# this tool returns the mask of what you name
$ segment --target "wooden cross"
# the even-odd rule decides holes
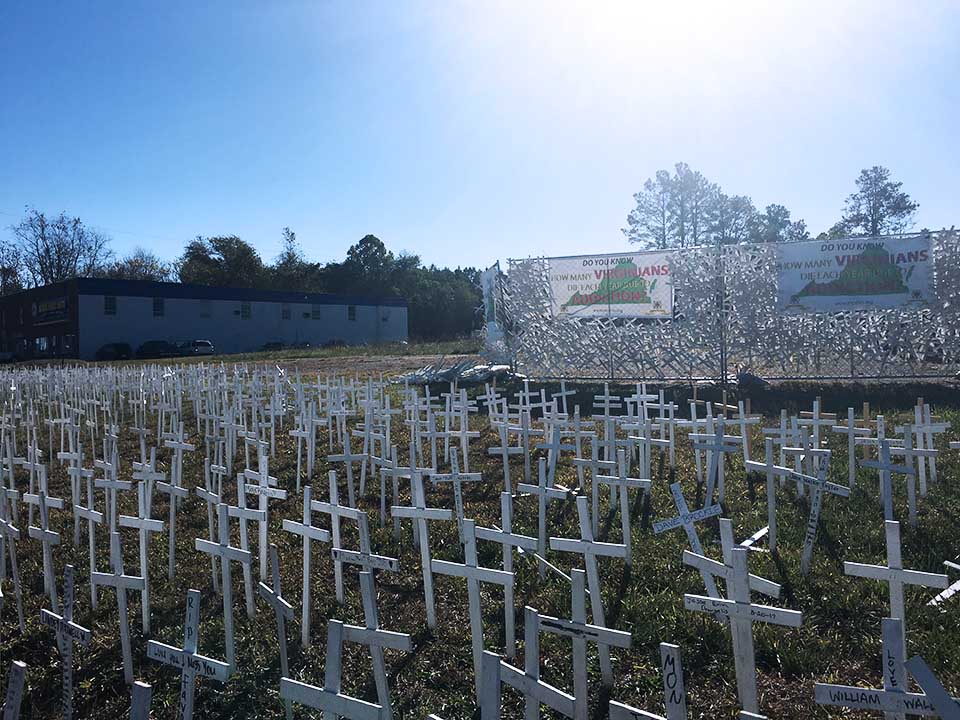
[[[222,502],[222,484],[223,476],[227,471],[226,466],[219,464],[221,449],[221,444],[217,443],[217,464],[211,463],[210,458],[205,458],[204,486],[195,486],[195,494],[203,500],[206,506],[208,526],[208,539],[212,542],[216,542],[215,520],[216,506]],[[219,593],[218,561],[216,556],[211,556],[211,567],[214,592]]]
[[[751,461],[745,461],[745,470],[766,474],[767,503],[768,507],[768,530],[769,536],[768,541],[770,552],[776,552],[777,548],[776,492],[776,478],[794,477],[794,471],[790,468],[776,464],[774,460],[773,445],[773,437],[765,437],[765,462]]]
[[[882,623],[882,655],[883,689],[864,688],[853,686],[822,683],[815,683],[815,700],[817,704],[862,710],[883,711],[886,718],[901,720],[908,714],[937,715],[937,711],[929,696],[909,691],[906,668],[904,661],[905,653],[903,642],[904,635],[901,620],[893,618],[883,618]]]
[[[54,613],[59,611],[53,565],[52,546],[60,544],[60,534],[50,531],[46,495],[41,491],[37,496],[37,504],[39,508],[40,527],[28,526],[28,537],[41,541],[42,547],[44,581],[45,587],[51,602],[51,608]]]
[[[334,555],[333,550],[341,549],[341,535],[340,522],[342,518],[356,521],[358,511],[353,508],[343,506],[339,504],[339,491],[337,481],[336,471],[328,471],[328,483],[330,502],[311,501],[311,511],[324,513],[330,516],[332,546],[330,554]],[[334,556],[334,566],[335,588],[337,602],[344,603],[343,569],[343,562]]]
[[[627,547],[622,544],[599,542],[595,540],[592,532],[586,498],[579,495],[576,499],[581,540],[550,537],[550,548],[556,551],[577,553],[583,555],[590,596],[590,601],[593,624],[605,628],[605,623],[597,560],[597,556],[626,558]],[[605,686],[612,687],[613,677],[608,644],[602,642],[598,644],[602,678]]]
[[[189,491],[178,484],[171,471],[171,482],[158,482],[156,486],[158,491],[168,496],[168,579],[172,581],[175,575],[176,529],[176,515],[178,500],[189,496]]]
[[[631,707],[615,701],[610,701],[609,708],[609,720],[687,720],[687,709],[680,649],[676,644],[660,643],[660,661],[666,716],[660,716]]]
[[[547,435],[547,442],[535,445],[535,449],[547,450],[548,455],[547,459],[548,467],[548,487],[554,487],[556,476],[556,469],[559,459],[560,453],[565,450],[572,451],[576,451],[576,445],[562,442],[560,429],[557,424],[552,424],[549,429]]]
[[[21,661],[13,661],[10,668],[7,678],[7,687],[4,702],[1,709],[3,710],[3,720],[18,720],[23,696],[23,691],[26,669],[26,664]]]
[[[502,682],[522,693],[525,698],[525,720],[539,720],[541,704],[545,705],[568,718],[574,717],[575,697],[543,681],[540,677],[539,639],[540,615],[536,610],[530,607],[524,607],[524,669],[520,670],[504,661],[500,661],[500,670]]]
[[[632,549],[631,510],[628,489],[639,489],[644,492],[649,491],[652,483],[650,479],[630,478],[626,454],[623,449],[617,449],[617,455],[618,472],[607,475],[596,476],[595,481],[607,485],[611,491],[611,495],[616,488],[619,492],[619,500],[623,543],[626,547],[626,553],[625,560],[627,567],[632,566]]]
[[[26,633],[26,629],[22,593],[21,581],[16,551],[16,543],[21,537],[20,530],[14,526],[12,520],[4,519],[3,513],[0,513],[0,537],[6,547],[6,551],[11,563],[11,575],[17,607],[19,628],[22,635]],[[0,491],[0,506],[4,505],[6,500]],[[0,565],[5,564],[1,559]],[[0,553],[4,549],[0,547]]]
[[[671,485],[671,493],[678,511],[678,515],[667,520],[653,523],[653,532],[657,534],[682,526],[686,533],[692,551],[698,555],[705,555],[696,529],[695,523],[718,515],[722,512],[721,505],[711,505],[691,512],[688,508],[680,483],[676,482]],[[706,572],[701,572],[707,593],[710,597],[720,597],[712,575]]]
[[[92,573],[91,582],[96,584],[115,588],[119,613],[119,621],[125,680],[128,685],[133,683],[133,662],[127,608],[127,591],[131,590],[144,592],[145,586],[144,577],[125,574],[119,534],[115,532],[110,535],[110,550],[112,573]]]
[[[454,495],[454,502],[460,542],[463,543],[463,531],[464,513],[462,491],[462,482],[478,482],[482,480],[481,473],[460,472],[457,448],[452,448],[450,459],[451,473],[431,473],[431,480],[433,484],[448,482],[452,484]]]
[[[488,582],[503,586],[512,585],[514,580],[513,573],[479,566],[476,547],[475,520],[465,520],[464,564],[439,560],[431,560],[431,571],[441,574],[465,578],[467,583],[475,679],[475,687],[478,703],[481,695],[481,665],[483,649],[483,638],[480,582]]]
[[[952,698],[921,657],[918,655],[913,657],[905,663],[905,667],[924,691],[936,711],[943,720],[960,720],[960,702],[956,698]]]
[[[529,454],[528,447],[518,447],[509,445],[507,434],[507,428],[503,425],[499,425],[500,442],[500,446],[496,447],[488,448],[487,454],[493,456],[499,455],[502,461],[503,467],[505,490],[512,494],[512,486],[510,476],[510,468],[509,461],[510,457],[523,454]]]
[[[230,546],[230,538],[228,506],[221,502],[217,507],[218,515],[218,530],[219,534],[218,543],[213,542],[199,538],[195,538],[195,550],[219,557],[221,568],[221,587],[223,598],[223,604],[225,635],[225,649],[228,665],[233,668],[235,661],[234,624],[233,610],[231,562],[239,562],[247,567],[252,561],[251,552]]]
[[[574,697],[574,711],[572,717],[576,720],[586,720],[588,708],[587,673],[587,660],[586,645],[588,641],[595,642],[601,650],[614,646],[627,649],[631,646],[631,633],[606,628],[603,623],[587,624],[586,612],[585,572],[575,568],[571,574],[572,581],[571,616],[570,620],[542,615],[539,619],[539,628],[547,632],[571,638],[573,645]],[[591,607],[593,602],[591,594]]]
[[[341,692],[341,678],[342,648],[346,633],[346,626],[340,621],[332,619],[328,621],[328,631],[323,688],[296,681],[286,677],[281,678],[280,696],[286,701],[323,711],[325,720],[333,720],[338,717],[350,720],[381,720],[382,707],[345,694]]]
[[[376,570],[384,570],[392,572],[399,572],[399,559],[373,554],[371,545],[367,512],[360,510],[354,510],[353,519],[357,521],[360,551],[344,549],[335,545],[331,548],[331,554],[334,562],[345,563],[358,566],[368,571]]]
[[[892,474],[897,473],[911,477],[915,476],[916,470],[912,465],[897,465],[891,461],[891,445],[889,440],[882,438],[879,442],[879,461],[864,460],[860,461],[860,467],[875,469],[879,471],[881,490],[884,506],[885,520],[894,521],[893,503]]]
[[[848,484],[851,489],[855,488],[856,476],[856,449],[857,445],[856,441],[858,437],[864,437],[870,435],[870,430],[867,428],[857,427],[854,408],[850,407],[847,412],[847,423],[844,425],[835,425],[831,426],[831,430],[838,433],[842,433],[847,435],[848,450]]]
[[[431,508],[426,505],[422,474],[411,470],[412,507],[400,506],[391,506],[391,514],[396,518],[410,518],[414,520],[414,530],[419,542],[425,599],[427,626],[431,629],[436,628],[436,616],[432,574],[433,570],[433,562],[431,558],[428,527],[428,520],[453,520],[453,513],[450,509]]]
[[[148,642],[147,657],[181,670],[181,687],[178,704],[177,720],[191,720],[193,711],[196,680],[198,675],[204,678],[211,678],[225,683],[233,671],[231,665],[200,655],[197,651],[201,593],[197,590],[190,589],[187,596],[186,620],[184,630],[184,645],[182,649],[152,640]],[[224,566],[229,567],[229,562],[223,562]]]
[[[121,527],[137,528],[139,535],[139,548],[140,572],[143,579],[143,586],[141,594],[142,630],[145,635],[150,634],[150,603],[148,563],[149,533],[162,532],[163,528],[163,521],[150,519],[146,494],[146,482],[140,481],[137,485],[138,507],[138,515],[135,517],[123,515],[119,516],[119,523]],[[95,572],[91,569],[91,575]]]
[[[40,620],[42,624],[54,630],[61,659],[62,669],[62,685],[61,706],[64,720],[71,720],[73,713],[73,644],[78,643],[83,646],[88,646],[91,639],[91,632],[73,621],[74,603],[74,567],[66,564],[64,580],[64,606],[62,616],[55,611],[42,609]]]
[[[308,485],[304,487],[302,522],[298,523],[290,519],[283,519],[282,526],[283,530],[303,537],[303,566],[301,640],[304,649],[310,646],[311,572],[312,546],[310,541],[329,542],[331,537],[329,531],[312,525],[312,486]]]
[[[744,403],[742,400],[738,402],[738,408],[737,417],[730,421],[739,426],[739,432],[742,439],[742,445],[744,461],[750,461],[749,427],[760,423],[762,419],[757,416],[749,416],[745,410]]]
[[[958,580],[933,598],[926,604],[930,606],[936,606],[944,602],[952,597],[960,591],[960,580]],[[956,570],[960,570],[960,565],[949,561],[944,561],[944,566]]]
[[[947,588],[948,580],[946,575],[903,569],[900,542],[900,526],[898,522],[887,520],[885,524],[887,566],[848,562],[844,562],[844,572],[848,575],[887,582],[889,587],[890,617],[900,620],[905,629],[905,621],[904,585],[910,585],[938,588]],[[899,659],[904,660],[905,656]]]
[[[354,487],[353,470],[353,463],[362,462],[365,456],[363,453],[357,454],[352,454],[351,443],[351,433],[347,431],[344,438],[343,453],[328,455],[326,459],[330,462],[343,462],[346,469],[346,478],[348,494],[348,503],[351,508],[357,507],[356,502],[356,492]]]
[[[348,625],[345,628],[347,639],[356,642],[362,642],[369,646],[378,698],[378,702],[382,707],[382,720],[391,720],[392,714],[388,680],[383,652],[384,647],[404,650],[408,652],[412,650],[412,642],[409,635],[385,631],[380,628],[373,572],[368,571],[360,571],[359,576],[365,623],[364,629]]]
[[[294,613],[292,605],[283,598],[282,593],[279,569],[278,550],[276,544],[271,544],[269,549],[272,583],[272,587],[261,581],[257,584],[260,597],[270,605],[276,616],[278,640],[280,654],[281,676],[289,676],[286,629],[286,622],[293,619]],[[287,720],[292,720],[292,707],[288,700],[285,706]]]
[[[803,615],[798,611],[752,604],[750,596],[750,579],[747,568],[748,550],[736,547],[732,551],[732,564],[727,573],[729,599],[712,598],[688,594],[684,596],[685,609],[713,614],[718,619],[725,618],[729,620],[733,642],[735,666],[740,704],[748,712],[759,713],[756,689],[756,675],[752,628],[753,622],[762,622],[799,628]],[[689,553],[685,551],[685,562]]]
[[[571,496],[571,491],[563,486],[550,486],[547,481],[546,460],[541,458],[538,464],[538,476],[539,482],[536,486],[523,483],[518,484],[517,489],[519,493],[536,495],[538,499],[538,545],[537,552],[541,557],[545,557],[547,545],[547,509],[549,500],[562,500]],[[541,563],[540,568],[541,577],[545,574],[545,568]]]
[[[573,463],[581,473],[584,468],[590,468],[592,511],[592,528],[595,535],[599,533],[599,483],[597,479],[601,471],[616,472],[616,460],[599,460],[599,444],[595,438],[591,443],[591,457],[588,459],[574,458]]]
[[[707,489],[705,499],[705,504],[712,502],[715,486],[718,492],[718,502],[723,503],[725,496],[725,454],[739,452],[741,448],[739,436],[724,435],[724,420],[722,416],[716,418],[714,429],[710,430],[710,421],[708,421],[708,432],[704,434],[691,433],[689,437],[693,442],[694,452],[705,452],[708,460],[707,479]]]
[[[917,526],[917,505],[915,479],[919,479],[921,497],[926,497],[927,493],[926,474],[926,459],[934,459],[939,452],[934,448],[923,448],[923,433],[910,424],[894,428],[904,435],[901,447],[891,448],[891,453],[903,456],[905,465],[916,470],[915,474],[907,476],[907,489],[909,520],[913,528]]]
[[[261,521],[264,515],[263,511],[250,509],[246,506],[246,495],[242,474],[237,475],[237,486],[238,506],[228,506],[228,516],[239,520],[240,534],[240,549],[244,551],[250,551],[247,523]],[[252,619],[255,612],[254,595],[252,577],[252,562],[242,564],[247,615]]]
[[[88,475],[84,478],[86,493],[86,505],[77,505],[74,509],[76,518],[87,520],[88,530],[88,549],[89,571],[91,575],[96,571],[96,534],[95,525],[103,523],[104,515],[95,509],[95,498],[92,475]],[[91,583],[91,608],[96,610],[98,602],[98,592],[95,584]]]
[[[801,473],[794,472],[791,476],[800,483],[811,486],[810,510],[805,530],[804,541],[801,559],[801,571],[804,575],[809,571],[821,513],[824,492],[842,497],[848,497],[850,492],[848,487],[829,482],[826,478],[830,464],[828,455],[825,461],[819,465],[817,477],[808,476]]]
[[[503,560],[502,567],[505,572],[513,573],[513,548],[524,549],[535,552],[539,546],[538,539],[512,532],[512,496],[506,492],[502,492],[500,496],[501,506],[501,519],[502,529],[495,528],[476,527],[476,539],[500,543],[502,550]],[[514,617],[515,613],[513,590],[513,585],[504,585],[505,597],[504,615],[505,625],[505,644],[507,657],[511,659],[515,657],[516,652],[515,627]]]
[[[593,408],[603,411],[596,415],[601,418],[605,419],[613,417],[612,410],[622,410],[622,397],[610,395],[609,388],[609,383],[604,383],[604,391],[603,395],[593,395]]]
[[[268,527],[268,504],[270,499],[286,500],[287,491],[270,486],[270,478],[268,470],[268,457],[264,454],[258,455],[259,471],[255,474],[246,469],[244,475],[248,480],[254,475],[258,484],[245,484],[244,491],[248,494],[257,496],[259,500],[259,509],[262,513],[262,517],[259,521],[258,528],[258,545],[260,553],[260,577],[267,577]]]

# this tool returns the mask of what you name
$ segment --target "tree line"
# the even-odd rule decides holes
[[[635,206],[627,216],[627,227],[621,229],[629,241],[650,249],[680,248],[719,244],[789,242],[813,239],[803,219],[793,220],[789,209],[780,204],[768,204],[762,211],[757,209],[749,196],[728,194],[698,171],[681,162],[676,164],[673,171],[658,170],[634,196]],[[816,240],[850,236],[874,236],[904,232],[912,228],[918,206],[902,188],[902,183],[892,180],[888,169],[880,165],[861,171],[855,182],[856,191],[847,196],[841,216],[833,226],[817,235]]]
[[[0,295],[66,280],[77,276],[150,281],[171,281],[220,287],[240,287],[309,293],[352,294],[370,296],[398,296],[407,299],[409,335],[415,339],[448,339],[466,336],[479,327],[482,302],[478,270],[472,267],[451,269],[424,265],[416,254],[393,254],[375,235],[367,235],[349,248],[343,262],[315,262],[306,257],[292,229],[283,228],[283,250],[272,262],[265,262],[253,245],[235,235],[194,238],[173,263],[165,262],[149,250],[139,247],[121,258],[114,255],[109,237],[63,212],[53,217],[29,207],[24,218],[10,228],[13,240],[0,243]]]

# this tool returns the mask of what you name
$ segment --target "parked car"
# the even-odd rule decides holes
[[[121,343],[109,343],[102,346],[95,352],[95,359],[99,361],[130,360],[133,356],[133,352],[131,346],[127,343]]]
[[[136,354],[136,358],[147,359],[151,359],[173,357],[178,354],[178,350],[176,346],[165,340],[151,340],[145,342],[138,347]]]
[[[212,343],[208,340],[193,340],[190,344],[190,354],[197,355],[211,355],[215,354],[215,349]]]

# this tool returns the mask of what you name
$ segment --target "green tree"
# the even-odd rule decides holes
[[[730,196],[718,191],[716,199],[716,204],[712,227],[710,229],[713,241],[722,244],[735,244],[749,241],[754,233],[758,215],[750,197],[736,195]]]
[[[103,276],[114,279],[119,279],[162,282],[169,281],[173,278],[173,269],[171,264],[163,261],[151,252],[138,246],[133,252],[121,259],[110,264],[103,272]]]
[[[671,239],[669,206],[670,196],[672,191],[670,173],[665,170],[659,170],[652,179],[645,180],[642,191],[633,195],[637,206],[628,214],[627,221],[628,227],[622,230],[630,242],[636,243],[651,249],[664,249],[670,246]]]
[[[221,236],[205,238],[199,236],[188,244],[176,264],[177,275],[180,282],[222,287],[245,287],[264,288],[268,283],[268,278],[261,258],[253,246],[236,236]]]
[[[849,196],[846,201],[843,222],[849,230],[871,236],[903,232],[913,226],[916,211],[919,207],[902,188],[902,183],[890,180],[890,170],[880,165],[862,170],[856,181],[857,191]]]

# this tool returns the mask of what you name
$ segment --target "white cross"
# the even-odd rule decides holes
[[[619,490],[619,500],[623,543],[626,547],[625,561],[628,568],[632,566],[632,535],[630,518],[631,512],[628,489],[639,489],[644,492],[649,491],[652,483],[650,479],[633,478],[629,477],[629,471],[626,454],[623,449],[617,449],[618,472],[595,477],[595,481],[609,486],[612,494],[615,489]]]
[[[328,623],[324,686],[318,687],[296,681],[286,677],[281,678],[280,695],[284,700],[315,709],[323,711],[325,720],[333,720],[338,717],[354,720],[381,720],[382,706],[351,697],[341,692],[341,678],[342,648],[346,635],[346,627],[341,621],[330,619]]]
[[[13,661],[10,668],[7,678],[7,687],[4,702],[2,706],[3,712],[3,720],[18,720],[23,696],[23,689],[26,671],[26,664],[21,661]]]
[[[171,482],[158,482],[156,486],[158,491],[168,496],[168,579],[172,581],[175,575],[176,524],[176,512],[179,499],[189,497],[189,491],[178,484],[175,480],[173,473],[171,473]],[[151,505],[148,501],[148,511]]]
[[[905,621],[904,585],[917,585],[925,587],[946,588],[949,580],[946,575],[903,569],[900,542],[900,526],[898,522],[887,520],[885,524],[885,531],[887,562],[886,566],[848,562],[844,562],[844,572],[848,575],[887,582],[889,587],[890,617],[901,620],[905,630]]]
[[[240,534],[240,548],[244,551],[250,551],[247,522],[261,522],[265,516],[263,511],[248,508],[246,504],[246,496],[242,473],[237,475],[237,492],[238,506],[228,506],[228,516],[239,520]],[[252,561],[242,564],[242,570],[246,603],[246,607],[248,618],[253,618],[255,612],[254,595],[252,577]]]
[[[0,534],[11,562],[11,575],[17,607],[19,627],[21,634],[26,633],[26,629],[21,584],[16,552],[16,543],[21,537],[20,530],[14,526],[11,520],[4,519],[3,513],[0,513]],[[1,491],[0,494],[0,508],[4,505],[6,501]],[[0,565],[5,564],[0,559]],[[0,553],[4,548],[0,547]]]
[[[937,712],[943,720],[960,720],[960,702],[956,698],[952,698],[921,657],[918,655],[913,657],[905,663],[905,667],[924,691]]]
[[[178,720],[191,720],[193,711],[195,686],[197,675],[206,678],[211,678],[225,683],[232,671],[231,665],[201,655],[197,652],[201,591],[190,589],[187,595],[186,619],[184,629],[184,645],[182,649],[152,640],[148,642],[147,657],[181,670],[181,688],[179,696],[177,716]],[[229,566],[228,561],[224,566]]]
[[[544,631],[571,638],[573,645],[574,697],[574,711],[572,717],[576,720],[586,720],[588,706],[586,645],[588,641],[596,642],[599,649],[609,651],[609,647],[613,646],[628,649],[631,644],[631,633],[606,628],[603,623],[588,624],[586,617],[585,575],[583,570],[574,569],[571,574],[572,583],[571,602],[571,620],[541,615],[539,619],[539,627]],[[591,594],[591,607],[593,602]]]
[[[336,596],[338,603],[344,603],[343,569],[343,561],[338,559],[334,551],[341,549],[341,541],[340,522],[342,518],[356,521],[359,511],[354,508],[339,505],[339,492],[336,471],[328,471],[328,483],[330,502],[311,501],[311,507],[312,511],[324,513],[330,516],[332,545],[331,554],[333,558]]]
[[[903,659],[905,656],[902,621],[894,618],[883,618],[882,623],[882,655],[883,689],[877,689],[822,683],[815,683],[815,700],[817,704],[863,710],[883,711],[886,718],[902,720],[906,714],[937,714],[933,704],[925,694],[909,692],[906,669]]]
[[[145,585],[144,577],[125,574],[119,534],[115,532],[110,534],[110,550],[112,573],[92,573],[90,582],[100,585],[114,587],[116,591],[119,614],[119,621],[125,680],[127,684],[133,684],[133,661],[130,637],[127,607],[127,590],[144,591]]]
[[[481,695],[481,665],[483,649],[483,638],[480,582],[494,583],[505,587],[514,583],[514,573],[479,566],[476,548],[475,521],[465,519],[464,528],[465,537],[464,548],[464,564],[438,560],[431,560],[431,571],[441,574],[465,578],[467,583],[475,679],[475,687],[478,703]]]
[[[501,519],[502,529],[495,528],[476,527],[476,538],[499,543],[502,548],[503,562],[502,567],[505,572],[513,573],[513,548],[525,549],[531,551],[537,551],[539,539],[519,534],[512,533],[512,496],[506,492],[502,492],[500,496],[501,506]],[[516,650],[514,619],[515,611],[512,585],[504,586],[505,594],[505,638],[506,654],[508,658],[514,658]]]
[[[254,475],[258,484],[245,484],[244,491],[248,494],[257,496],[259,500],[259,509],[262,513],[262,518],[259,522],[258,544],[260,553],[260,576],[265,577],[267,572],[268,524],[268,504],[270,499],[286,500],[287,492],[278,488],[270,487],[270,477],[268,471],[268,457],[262,453],[258,458],[259,466],[259,472],[255,473],[245,470],[245,477],[251,480]]]
[[[926,604],[930,606],[936,606],[944,602],[949,599],[960,591],[960,580],[958,580],[933,598]],[[960,566],[953,562],[948,561],[944,561],[944,566],[956,570],[960,570]]]
[[[577,553],[583,555],[590,596],[591,611],[594,624],[601,627],[606,627],[597,562],[597,556],[625,558],[627,550],[626,545],[594,541],[586,498],[579,495],[576,499],[581,540],[550,537],[550,548],[556,551]],[[605,686],[612,687],[613,677],[608,645],[600,642],[599,651],[602,678]]]
[[[58,612],[59,609],[57,599],[56,585],[54,577],[52,546],[60,544],[60,534],[49,530],[49,523],[46,495],[41,491],[37,497],[37,504],[39,508],[40,528],[30,525],[28,529],[28,537],[41,541],[43,561],[44,581],[53,612]]]
[[[331,537],[329,531],[312,525],[312,486],[308,485],[304,487],[302,522],[298,523],[290,519],[283,519],[282,526],[283,530],[303,537],[303,565],[301,641],[304,648],[310,647],[310,624],[311,564],[312,548],[311,541],[329,542]]]
[[[74,604],[74,567],[66,564],[64,582],[64,607],[62,615],[46,609],[41,610],[41,623],[53,629],[55,633],[59,652],[61,656],[63,689],[62,696],[62,712],[64,720],[71,720],[73,713],[73,643],[78,643],[83,646],[88,646],[91,639],[91,632],[73,621]]]
[[[149,533],[162,532],[163,528],[163,521],[150,519],[146,494],[146,482],[140,481],[137,486],[138,506],[138,515],[135,517],[123,515],[119,516],[119,523],[121,527],[137,528],[139,535],[139,548],[140,570],[144,582],[141,594],[142,630],[145,635],[150,634],[150,604],[148,563]]]
[[[410,518],[414,520],[414,530],[419,542],[424,589],[427,622],[428,628],[432,629],[436,627],[436,621],[435,602],[433,588],[433,563],[430,553],[428,521],[433,520],[453,520],[453,512],[448,509],[433,508],[427,507],[423,485],[422,473],[411,470],[412,507],[400,506],[391,506],[391,515],[396,518]]]
[[[718,502],[723,503],[725,494],[725,453],[737,453],[741,449],[740,436],[730,436],[724,434],[724,420],[721,415],[710,430],[710,422],[708,418],[708,432],[704,434],[690,434],[695,452],[705,452],[708,459],[707,480],[707,490],[705,498],[705,504],[712,502],[715,486],[718,491]]]
[[[221,586],[223,597],[223,604],[225,635],[225,649],[228,665],[232,668],[235,662],[234,627],[231,562],[239,562],[247,567],[252,561],[251,552],[230,546],[230,539],[228,506],[223,503],[217,505],[219,542],[215,543],[201,538],[195,538],[195,550],[219,557],[221,566]]]
[[[914,467],[905,465],[898,465],[892,462],[890,441],[884,438],[879,440],[879,461],[861,460],[860,467],[875,469],[879,471],[881,486],[881,493],[883,497],[884,505],[885,520],[890,521],[894,520],[893,505],[892,474],[897,473],[912,477],[916,472]]]
[[[360,462],[366,457],[363,453],[357,454],[352,454],[351,443],[351,434],[348,430],[345,434],[343,453],[339,454],[328,455],[326,459],[330,462],[343,462],[346,469],[345,473],[346,477],[348,496],[348,503],[351,508],[357,507],[356,502],[356,494],[354,486],[353,471],[353,463]]]
[[[538,545],[537,552],[541,557],[545,557],[547,545],[547,510],[549,501],[566,499],[572,495],[570,490],[562,486],[549,486],[547,481],[546,460],[541,458],[538,464],[538,485],[531,485],[524,483],[519,483],[517,489],[518,493],[536,495],[538,499]],[[541,578],[544,574],[545,568],[541,562],[540,569]]]
[[[482,480],[482,476],[480,472],[471,473],[467,472],[461,473],[459,467],[459,459],[457,449],[452,447],[450,459],[451,473],[431,473],[431,480],[433,484],[448,482],[452,484],[454,495],[454,503],[460,541],[463,542],[463,529],[464,513],[462,491],[462,482],[478,482]]]
[[[766,488],[768,511],[768,531],[769,535],[768,544],[771,552],[776,552],[777,548],[776,492],[776,478],[794,477],[794,471],[790,468],[775,463],[773,449],[774,438],[770,437],[765,437],[765,462],[753,461],[746,461],[745,470],[766,474]]]
[[[507,429],[502,423],[499,427],[500,441],[500,446],[488,448],[487,454],[493,456],[500,455],[503,465],[503,470],[505,486],[505,490],[512,493],[512,486],[510,476],[510,467],[509,460],[511,456],[526,454],[529,452],[527,447],[518,447],[509,445],[507,434]]]
[[[686,532],[691,549],[696,555],[705,555],[696,529],[695,523],[718,515],[722,512],[721,505],[713,505],[690,512],[683,494],[680,482],[671,484],[671,493],[679,515],[666,520],[653,523],[654,535],[682,526]],[[707,593],[710,597],[719,597],[719,593],[712,577],[709,573],[701,572]]]
[[[543,681],[540,677],[539,613],[531,607],[524,607],[524,668],[521,670],[503,661],[499,661],[502,682],[514,688],[525,696],[525,712],[524,716],[526,720],[539,720],[541,703],[569,718],[574,717],[575,697]]]
[[[282,595],[277,545],[271,544],[269,549],[272,583],[272,587],[261,581],[257,584],[260,597],[270,605],[276,616],[278,640],[280,654],[281,676],[289,676],[286,629],[286,622],[293,619],[294,613],[292,605],[284,599]],[[288,700],[285,708],[287,720],[292,720],[292,707]]]
[[[810,501],[810,510],[806,526],[801,561],[801,571],[804,575],[809,571],[821,513],[824,493],[828,493],[842,497],[848,497],[850,492],[848,487],[827,481],[826,478],[830,464],[828,454],[825,461],[819,465],[817,478],[794,472],[791,476],[800,483],[811,486],[812,494]]]
[[[685,607],[689,610],[710,613],[719,619],[727,618],[730,624],[734,650],[734,656],[739,698],[742,707],[748,712],[759,713],[756,689],[756,673],[752,626],[753,622],[762,622],[799,628],[803,615],[798,611],[752,604],[750,596],[750,582],[747,566],[748,550],[736,547],[732,551],[732,565],[729,569],[728,582],[729,599],[712,598],[688,594],[684,596]],[[685,552],[685,561],[689,553]]]
[[[830,427],[834,432],[846,434],[848,446],[848,484],[851,489],[855,488],[856,476],[856,441],[857,437],[864,437],[870,435],[870,429],[858,427],[856,423],[854,408],[848,408],[846,425],[835,425]]]

